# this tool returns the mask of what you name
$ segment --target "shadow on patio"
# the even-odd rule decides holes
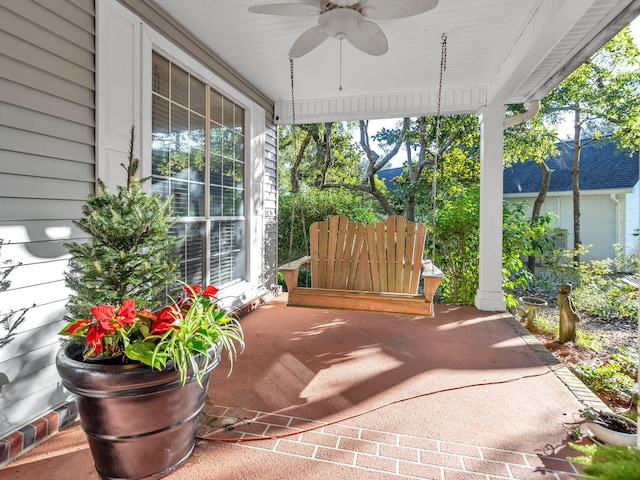
[[[221,439],[258,436],[284,437],[234,443],[201,440],[185,466],[165,478],[171,480],[194,479],[391,479],[395,478],[460,479],[563,479],[578,476],[575,468],[563,458],[576,453],[568,447],[567,431],[561,425],[582,405],[556,374],[565,367],[541,360],[521,336],[522,328],[508,315],[477,311],[474,307],[436,305],[436,318],[288,307],[284,294],[243,318],[247,347],[236,363],[232,375],[227,378],[228,365],[220,365],[212,375],[207,412],[214,416],[232,417],[238,422],[227,430],[201,429],[202,434]],[[74,478],[98,479],[82,432],[77,423],[0,470],[0,479],[68,479],[72,469]]]

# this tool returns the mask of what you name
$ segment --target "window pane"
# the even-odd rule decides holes
[[[212,154],[222,155],[223,151],[223,146],[224,128],[220,127],[213,123],[211,123],[210,130],[210,150]]]
[[[210,115],[211,121],[215,122],[220,125],[224,124],[223,123],[223,118],[222,114],[223,102],[222,95],[216,91],[210,88]]]
[[[170,189],[170,194],[173,196],[172,201],[172,205],[173,215],[177,217],[183,217],[188,215],[189,209],[189,192],[188,183],[185,181],[171,179],[169,183]]]
[[[164,176],[169,175],[169,151],[171,143],[169,132],[169,101],[153,94],[152,101],[152,175],[156,176],[159,175]]]
[[[231,282],[244,278],[244,256],[242,252],[244,249],[244,233],[243,222],[235,221],[224,221],[222,222],[213,222],[211,228],[211,259],[210,263],[211,275],[211,284],[218,286],[222,286]]]
[[[169,196],[169,180],[153,178],[152,185],[152,193],[156,193],[161,195],[163,197]]]
[[[230,188],[223,188],[223,216],[234,216],[235,212],[235,207],[234,203],[235,197],[235,193],[234,189]]]
[[[152,84],[152,91],[167,98],[169,97],[169,62],[157,53],[153,51]]]
[[[171,91],[170,93],[172,101],[176,102],[185,107],[189,107],[188,98],[189,75],[182,69],[172,64],[171,67]]]
[[[206,143],[205,136],[205,119],[199,115],[191,113],[190,143],[190,179],[195,181],[204,182],[205,168],[205,147]]]
[[[204,217],[204,183],[189,182],[189,216],[194,217]]]
[[[235,136],[234,134],[234,144],[235,148],[234,157],[235,159],[240,161],[244,161],[244,137],[240,135],[236,134]]]
[[[234,140],[234,135],[232,131],[233,130],[225,129],[223,133],[223,156],[230,158],[234,158],[235,153]]]
[[[233,129],[234,125],[234,115],[235,105],[231,101],[226,98],[223,98],[223,126],[228,128]]]
[[[240,162],[235,162],[234,186],[234,187],[238,189],[243,189],[244,183],[244,163]]]
[[[244,132],[244,109],[235,104],[234,126],[235,131],[241,134],[245,133]]]
[[[222,187],[218,186],[210,186],[210,216],[222,216]]]
[[[210,160],[210,183],[212,186],[217,185],[222,185],[222,176],[223,160],[221,156],[217,155],[211,155]]]
[[[188,126],[188,111],[185,109],[173,104],[171,110],[171,134],[170,157],[170,170],[169,175],[176,176],[187,179],[188,157],[190,142]]]
[[[234,201],[235,205],[235,210],[234,214],[237,216],[243,216],[244,214],[244,191],[242,190],[237,190],[236,188],[235,193],[235,197]]]
[[[223,185],[232,187],[234,184],[234,163],[232,160],[224,159],[223,164],[222,177]]]
[[[190,81],[190,109],[204,116],[206,111],[205,100],[205,94],[206,88],[204,83],[197,79],[191,76]]]
[[[206,283],[204,277],[204,237],[206,230],[204,222],[192,222],[190,223],[176,223],[171,230],[171,234],[179,238],[176,252],[181,259],[180,265],[182,280],[191,285],[199,283]]]

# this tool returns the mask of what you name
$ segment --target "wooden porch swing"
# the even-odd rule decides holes
[[[283,265],[279,269],[283,276],[289,293],[288,306],[339,308],[396,313],[417,314],[433,316],[433,297],[443,277],[443,273],[429,260],[422,260],[426,236],[425,224],[408,221],[403,216],[390,216],[385,221],[366,225],[350,221],[345,216],[335,216],[326,221],[312,223],[310,227],[310,255]],[[309,262],[311,269],[311,287],[298,287],[299,269]],[[423,280],[423,293],[418,293],[420,275]]]
[[[310,255],[291,261],[279,267],[288,289],[288,306],[348,309],[405,314],[434,315],[433,297],[444,276],[431,260],[423,258],[426,239],[426,225],[411,221],[401,216],[390,216],[385,221],[366,225],[338,215],[327,220],[313,223],[309,228]],[[439,144],[442,79],[446,61],[446,36],[443,34],[435,142]],[[300,268],[307,264],[311,267],[311,287],[298,286]],[[435,154],[432,192],[433,209],[435,213],[435,187],[438,153]],[[295,117],[293,59],[290,59],[291,69],[291,87],[294,125]],[[418,291],[422,278],[422,293]],[[433,228],[435,246],[435,218]]]

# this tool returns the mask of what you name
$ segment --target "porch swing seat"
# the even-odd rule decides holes
[[[393,313],[433,316],[433,297],[443,277],[443,273],[430,260],[422,259],[426,237],[425,224],[408,221],[403,216],[389,216],[386,221],[367,225],[349,220],[343,216],[335,216],[326,221],[312,223],[310,227],[310,255],[278,267],[288,288],[288,306],[349,309]],[[310,263],[311,287],[298,287],[299,268]],[[423,291],[418,293],[420,278],[423,279]]]

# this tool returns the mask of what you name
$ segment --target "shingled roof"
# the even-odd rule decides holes
[[[394,178],[401,175],[404,167],[395,167],[397,168],[392,168],[384,170],[378,171],[377,175],[379,179],[383,180],[388,189],[393,190],[397,188],[396,184],[393,181]]]
[[[594,142],[582,148],[580,163],[579,185],[581,191],[594,190],[625,189],[632,189],[638,181],[639,175],[639,166],[638,153],[633,153],[629,150],[617,149],[614,143]],[[531,193],[539,192],[542,180],[542,173],[539,167],[532,161],[515,163],[511,168],[505,168],[503,175],[504,194]],[[546,162],[552,171],[549,192],[570,192],[572,188],[571,170],[572,160],[572,150],[565,144],[559,144],[559,154]]]

